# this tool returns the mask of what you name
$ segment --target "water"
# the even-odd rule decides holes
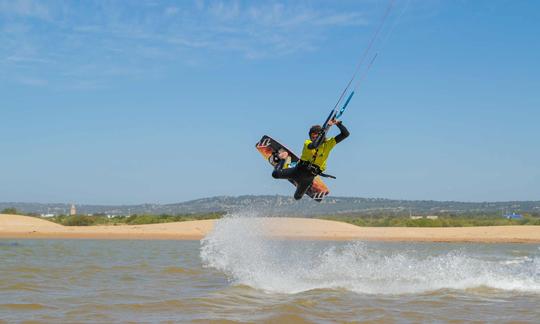
[[[43,240],[0,240],[0,321],[11,322],[29,321],[38,322],[224,322],[328,323],[341,322],[376,321],[384,322],[515,321],[537,323],[540,315],[540,244],[479,244],[283,241],[264,238],[265,219],[231,217],[218,221],[214,232],[201,241]]]

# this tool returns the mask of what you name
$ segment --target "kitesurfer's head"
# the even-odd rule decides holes
[[[315,125],[311,127],[309,131],[309,136],[312,141],[315,141],[319,135],[322,130],[322,127],[319,125]]]

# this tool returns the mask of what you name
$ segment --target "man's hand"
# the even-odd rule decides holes
[[[329,121],[328,124],[330,126],[336,125],[341,123],[341,121],[336,119],[333,119]]]

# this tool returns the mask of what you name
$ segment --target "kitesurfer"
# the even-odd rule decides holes
[[[333,119],[328,122],[329,127],[335,125],[340,129],[340,134],[334,137],[328,139],[323,135],[319,140],[319,136],[323,130],[320,125],[315,125],[310,128],[309,133],[310,139],[305,141],[301,157],[296,166],[289,168],[284,168],[288,155],[286,151],[281,152],[277,158],[279,160],[271,176],[276,179],[288,179],[296,182],[297,188],[294,194],[294,199],[299,200],[305,194],[313,182],[314,178],[318,175],[324,176],[328,176],[323,173],[326,168],[326,162],[331,151],[336,145],[349,136],[349,132],[340,120]]]

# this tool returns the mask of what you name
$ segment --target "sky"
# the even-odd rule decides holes
[[[271,179],[271,166],[256,152],[255,143],[267,133],[299,154],[310,126],[322,123],[347,84],[384,15],[389,2],[369,0],[319,1],[64,1],[0,0],[0,201],[93,204],[172,203],[220,195],[292,195],[294,189],[287,181]],[[379,53],[371,69],[363,68],[358,90],[341,119],[352,135],[335,148],[328,161],[328,172],[338,178],[325,180],[334,196],[427,200],[496,201],[540,200],[540,18],[539,1],[471,0],[396,0],[370,54]]]

